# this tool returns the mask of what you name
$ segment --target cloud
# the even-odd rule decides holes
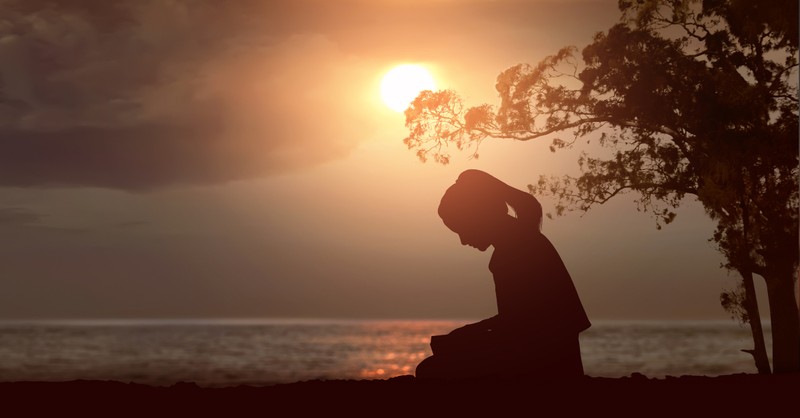
[[[221,4],[214,1],[91,1],[51,2],[29,0],[0,2],[0,186],[90,186],[142,190],[182,184],[208,184],[266,175],[342,156],[356,144],[357,106],[347,102],[348,86],[361,77],[359,64],[323,35],[308,32],[292,33],[289,28],[277,34],[271,24],[280,22],[281,15],[271,16],[256,8],[258,2],[243,1]],[[260,2],[262,10],[272,2]]]
[[[42,216],[36,212],[29,209],[17,207],[0,207],[0,227],[5,226],[14,226],[36,224],[41,220]]]
[[[496,59],[497,51],[517,51],[522,61],[537,43],[548,54],[553,42],[589,26],[606,8],[615,14],[612,0],[539,1],[505,0],[426,1],[304,0],[291,1],[253,0],[76,0],[57,2],[42,0],[0,0],[0,186],[90,186],[142,190],[189,184],[210,184],[268,175],[345,156],[370,129],[378,129],[364,90],[384,65],[401,60],[435,61],[447,56],[472,57],[473,61],[459,61],[465,66]]]

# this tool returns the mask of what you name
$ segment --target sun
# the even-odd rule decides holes
[[[380,90],[382,99],[388,107],[398,112],[404,111],[408,106],[417,96],[422,90],[435,90],[435,84],[433,78],[427,70],[422,66],[411,64],[406,64],[395,67],[387,73],[382,80]]]

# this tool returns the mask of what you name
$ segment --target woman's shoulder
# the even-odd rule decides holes
[[[506,243],[506,245],[496,247],[492,255],[490,263],[495,263],[510,262],[516,260],[522,261],[531,259],[531,255],[539,251],[545,247],[549,246],[549,241],[543,241],[543,236],[538,233],[525,233],[517,236],[512,240]]]
[[[494,251],[490,260],[489,267],[492,272],[505,269],[519,269],[521,265],[532,265],[541,263],[551,259],[561,259],[555,248],[548,238],[539,232],[533,232],[520,237],[513,245],[497,248]]]

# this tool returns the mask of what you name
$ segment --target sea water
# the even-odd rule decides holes
[[[62,321],[0,322],[0,381],[61,381],[79,379],[112,380],[168,386],[181,381],[191,381],[203,386],[262,385],[317,379],[373,379],[412,374],[417,363],[430,354],[429,336],[446,333],[468,321],[300,320],[198,320],[194,321]],[[619,377],[638,372],[650,377],[752,373],[756,372],[751,355],[740,351],[754,347],[749,329],[732,321],[698,322],[649,322],[595,321],[590,329],[581,334],[581,349],[585,372],[590,376]],[[764,333],[769,344],[770,334],[767,325]]]

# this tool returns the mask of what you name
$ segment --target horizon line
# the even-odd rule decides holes
[[[56,325],[222,325],[317,324],[327,323],[414,322],[462,322],[467,323],[477,321],[483,318],[401,318],[335,317],[286,317],[280,316],[268,317],[116,317],[96,317],[48,318],[0,318],[0,325],[45,325],[49,324]],[[672,323],[705,323],[736,324],[744,327],[748,324],[734,319],[712,318],[598,318],[591,320],[593,324],[627,323],[632,324],[640,323],[645,324]],[[762,317],[762,326],[771,324],[771,319]]]

